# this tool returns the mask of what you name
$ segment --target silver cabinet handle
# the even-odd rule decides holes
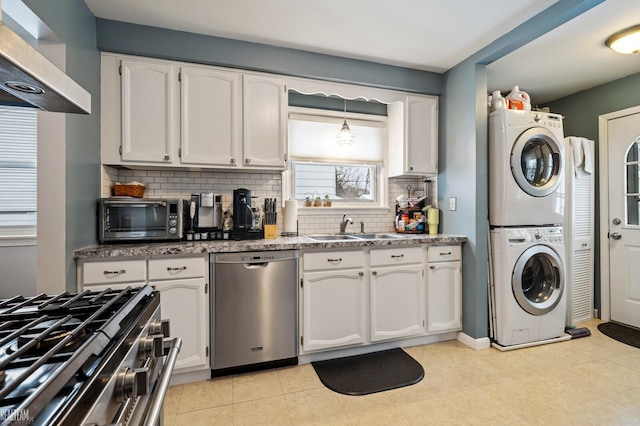
[[[231,158],[230,161],[231,164],[235,164],[236,161],[235,158]]]
[[[619,233],[615,232],[611,234],[610,233],[610,237],[615,240],[620,240],[622,237],[623,236]]]
[[[393,259],[403,258],[404,256],[404,254],[399,254],[401,255],[391,255],[390,257]]]
[[[183,271],[187,269],[187,267],[186,266],[182,266],[180,267],[167,267],[167,271],[172,272],[179,271]]]
[[[106,275],[114,275],[127,273],[126,272],[125,268],[120,270],[110,271],[107,270],[103,271],[103,274]]]
[[[430,269],[435,270],[436,268],[437,267],[432,265],[431,264]]]
[[[250,163],[250,159],[248,158],[246,158],[245,161],[245,163]]]
[[[168,161],[170,160],[170,156],[168,155],[166,155],[163,157],[164,161]]]
[[[440,254],[439,252],[440,256],[449,256],[453,253],[451,252],[441,252]]]
[[[372,275],[377,276],[377,271],[372,271]]]
[[[342,258],[328,258],[327,261],[332,264],[337,264],[341,262],[342,260]]]

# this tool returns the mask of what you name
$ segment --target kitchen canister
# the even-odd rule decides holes
[[[439,217],[440,210],[436,208],[429,208],[427,211],[427,222],[429,226],[429,234],[432,235],[437,235],[438,233]]]

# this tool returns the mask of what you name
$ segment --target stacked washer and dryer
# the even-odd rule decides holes
[[[562,115],[544,112],[508,109],[501,108],[489,115],[489,212],[491,264],[490,301],[491,331],[494,348],[506,350],[570,339],[564,332],[566,311],[565,251],[563,229],[565,193],[564,184],[564,160]]]

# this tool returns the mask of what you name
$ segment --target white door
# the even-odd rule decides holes
[[[609,221],[608,225],[609,239],[609,275],[611,320],[640,328],[640,265],[640,112],[609,120],[607,124],[609,184],[608,190],[609,198]]]
[[[149,282],[152,286],[160,292],[161,300],[161,318],[170,320],[170,337],[182,337],[182,346],[175,365],[176,370],[187,368],[208,368],[207,346],[209,341],[208,330],[208,296],[203,278]]]
[[[366,282],[363,270],[345,270],[341,271],[315,272],[305,272],[303,276],[303,305],[302,346],[305,351],[310,351],[352,345],[361,344],[365,342],[365,286]]]
[[[122,117],[122,161],[134,161],[154,163],[172,163],[173,142],[176,138],[176,126],[177,116],[175,110],[175,70],[172,65],[158,61],[136,60],[123,59],[121,63],[122,71]]]
[[[213,70],[202,67],[181,67],[181,163],[186,164],[232,166],[236,166],[236,149],[240,140],[240,134],[241,130],[240,121],[241,110],[240,105],[240,73]]]
[[[286,112],[288,99],[283,80],[265,77],[258,75],[243,75],[243,166],[248,167],[273,167],[281,169],[285,168]]]
[[[424,284],[422,264],[387,267],[376,267],[372,269],[370,279],[371,317],[371,341],[379,341],[408,336],[418,335],[424,333],[424,316],[423,312],[424,302]]]

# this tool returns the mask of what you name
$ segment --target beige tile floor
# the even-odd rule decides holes
[[[424,366],[425,378],[416,385],[365,396],[347,396],[333,392],[322,385],[310,364],[216,379],[170,387],[165,402],[165,424],[170,425],[427,425],[465,424],[482,425],[640,425],[640,349],[625,345],[603,335],[596,329],[599,319],[579,326],[587,326],[593,334],[589,337],[552,344],[505,352],[494,349],[475,351],[456,341],[413,347],[404,349]]]

